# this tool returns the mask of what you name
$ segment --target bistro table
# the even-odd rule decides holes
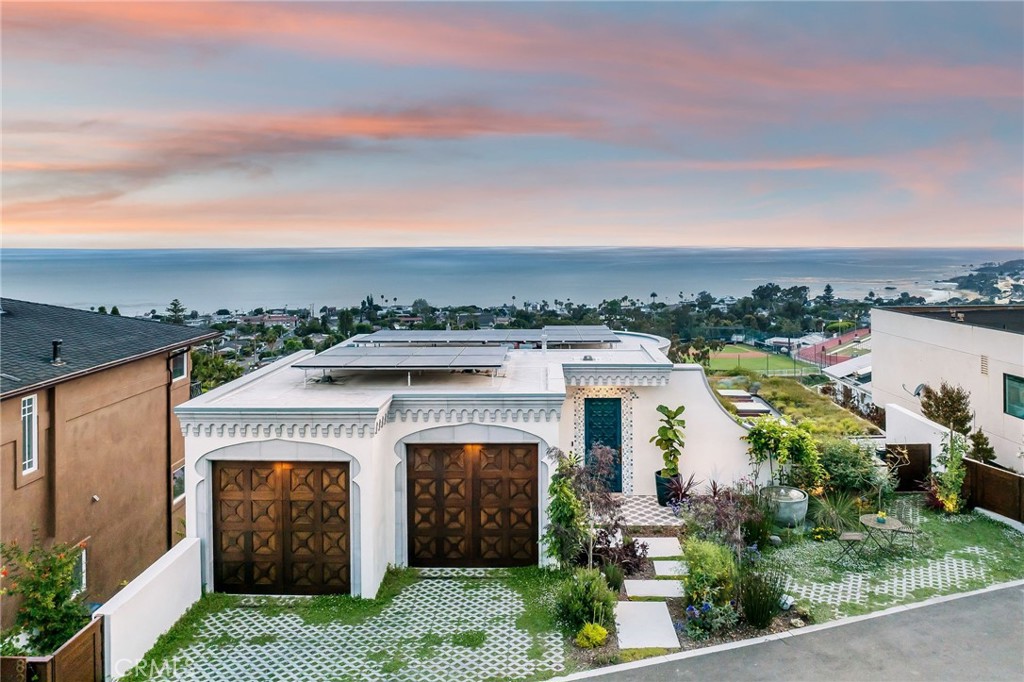
[[[876,512],[859,516],[859,521],[866,529],[868,535],[882,551],[889,552],[894,551],[896,547],[895,542],[898,535],[898,531],[904,526],[898,519],[890,517],[886,518],[885,523],[879,523]]]

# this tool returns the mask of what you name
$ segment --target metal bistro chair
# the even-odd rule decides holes
[[[838,564],[846,558],[861,558],[861,547],[866,538],[866,534],[859,532],[842,532],[837,539],[840,544],[842,551],[836,559],[834,563]]]
[[[912,551],[916,550],[916,542],[917,538],[920,534],[920,530],[912,524],[912,510],[908,508],[909,503],[902,499],[897,509],[897,517],[903,526],[893,532],[897,535],[897,539],[909,539],[910,545]]]

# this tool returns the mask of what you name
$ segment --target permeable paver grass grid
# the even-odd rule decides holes
[[[212,614],[202,623],[195,642],[176,654],[160,680],[235,682],[267,681],[366,680],[466,681],[492,678],[512,680],[561,672],[565,664],[562,636],[555,632],[533,635],[517,627],[516,618],[524,611],[521,597],[498,579],[424,579],[403,589],[380,613],[355,626],[330,622],[312,624],[276,605],[273,598],[260,598],[254,606],[237,606]]]

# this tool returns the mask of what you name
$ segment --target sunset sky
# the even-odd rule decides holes
[[[1024,6],[1020,3],[579,4],[129,3],[3,3],[3,245],[7,247],[436,246],[454,245],[819,246],[1023,246],[1024,220]]]

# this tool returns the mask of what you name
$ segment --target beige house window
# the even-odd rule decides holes
[[[172,380],[176,381],[177,380],[186,377],[188,373],[187,352],[183,352],[176,355],[172,356],[171,360]]]
[[[21,474],[28,474],[34,472],[38,469],[38,458],[37,454],[38,436],[37,396],[23,397],[21,403],[22,439],[21,462]]]

